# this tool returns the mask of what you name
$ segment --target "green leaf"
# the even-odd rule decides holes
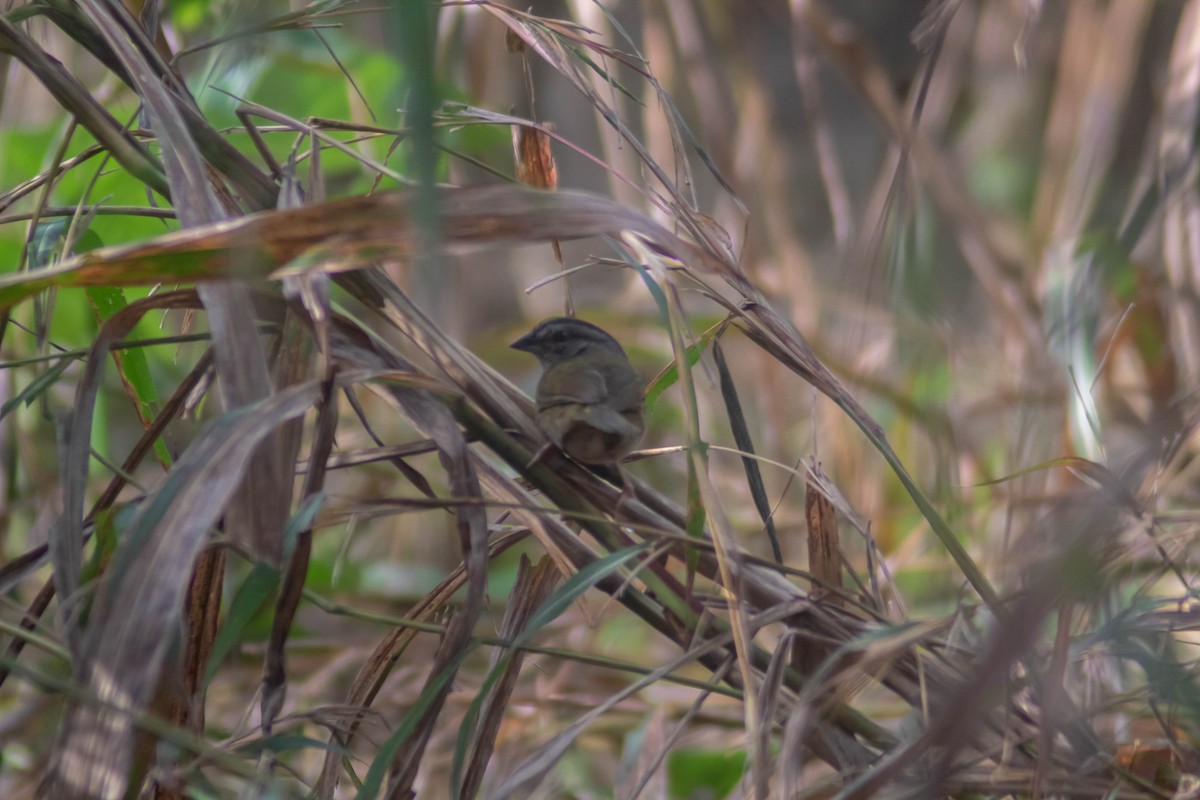
[[[283,536],[283,554],[282,563],[288,563],[291,559],[300,533],[309,530],[313,527],[317,515],[328,499],[327,493],[321,491],[308,496],[302,502],[289,520]]]
[[[714,340],[712,347],[715,362],[718,369],[720,389],[737,448],[750,455],[741,457],[752,499],[762,521],[776,561],[782,565],[783,559],[767,493],[758,461],[751,457],[755,451],[749,428],[739,398],[736,385],[718,340]]]
[[[31,381],[22,391],[4,403],[0,410],[0,420],[21,404],[30,405],[48,389],[58,381],[62,374],[77,358],[68,357],[63,359]]]
[[[28,261],[32,268],[44,268],[62,260],[66,255],[63,251],[72,221],[71,217],[59,217],[48,221],[40,222],[31,236]],[[103,241],[90,227],[76,232],[76,240],[69,256],[103,247]]]
[[[33,269],[43,268],[50,265],[61,259],[62,255],[61,249],[68,225],[68,220],[64,218],[59,218],[48,221],[40,222],[35,228],[30,238],[28,254],[28,264]]]
[[[672,363],[646,390],[645,401],[648,409],[652,408],[660,395],[667,389],[679,381],[678,363]],[[712,333],[708,332],[700,336],[695,344],[688,347],[686,353],[686,361],[689,368],[694,366],[703,354],[712,337]]]
[[[112,354],[122,380],[136,405],[135,411],[143,426],[149,426],[161,406],[148,361],[143,350],[135,347],[124,350],[114,350]],[[127,302],[124,291],[117,287],[88,287],[85,292],[95,311],[98,322],[102,323],[126,307]],[[154,442],[155,451],[160,463],[169,468],[172,458],[160,437]]]
[[[94,518],[94,547],[92,555],[82,573],[82,580],[85,585],[103,573],[104,567],[110,560],[115,552],[122,532],[128,529],[136,510],[136,505],[130,504],[102,510]]]
[[[720,750],[680,749],[669,753],[667,760],[668,796],[674,800],[719,800],[728,796],[739,783],[745,770],[747,756],[745,750]]]
[[[221,664],[256,616],[267,607],[279,584],[280,574],[278,569],[260,563],[255,565],[236,592],[225,621],[215,637],[213,648],[205,673],[205,684],[209,683],[215,675]]]

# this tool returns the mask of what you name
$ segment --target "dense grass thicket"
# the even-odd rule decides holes
[[[18,0],[0,10],[0,797],[16,798],[1103,798],[1189,798],[1200,781],[1196,547],[1200,523],[1200,212],[1195,145],[1200,124],[1200,0],[842,2],[621,0],[265,3]],[[538,368],[509,344],[545,316],[575,314],[612,332],[646,381],[647,437],[620,470],[578,464],[545,443],[530,399]]]

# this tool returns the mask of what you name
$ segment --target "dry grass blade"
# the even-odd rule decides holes
[[[264,666],[261,718],[264,735],[269,736],[276,716],[283,705],[286,679],[284,648],[301,599],[309,568],[312,544],[311,526],[295,532],[295,541],[290,548],[285,542],[285,553],[290,550],[290,557],[285,564],[286,572],[281,585],[272,624],[271,637]],[[333,382],[328,380],[318,406],[318,420],[316,434],[311,446],[309,463],[314,466],[306,474],[301,497],[302,507],[318,499],[323,486],[326,472],[325,467],[332,449],[338,414]]]
[[[487,2],[483,7],[498,18],[587,98],[588,102],[637,154],[641,163],[652,172],[666,194],[666,198],[656,197],[656,204],[675,209],[681,221],[688,225],[689,232],[700,241],[704,241],[703,228],[697,225],[692,212],[693,205],[663,168],[652,156],[645,146],[627,127],[613,108],[593,85],[581,62],[576,46],[599,49],[588,37],[564,29],[552,22]]]
[[[4,17],[0,15],[0,51],[10,53],[25,65],[66,109],[103,144],[106,150],[126,169],[164,196],[171,194],[160,164],[132,139],[128,133],[79,82],[58,62],[50,57],[25,34]]]
[[[189,227],[216,222],[228,213],[215,191],[215,177],[198,149],[181,109],[191,101],[162,64],[155,70],[156,51],[126,7],[103,0],[82,0],[89,15],[125,69],[147,109],[164,154],[167,177],[173,191],[174,205],[182,225]],[[239,285],[203,285],[198,289],[212,327],[215,361],[225,407],[233,409],[269,396],[271,389],[266,360],[254,324],[254,315],[247,290]],[[253,455],[246,486],[237,493],[226,524],[235,541],[246,543],[255,552],[277,562],[283,549],[277,535],[288,515],[292,485],[287,443],[271,435],[261,450]],[[176,85],[172,90],[164,79],[164,75]]]
[[[99,594],[75,665],[76,679],[108,705],[74,705],[63,724],[52,767],[41,790],[46,796],[111,797],[124,793],[132,757],[133,729],[129,713],[115,709],[142,709],[148,703],[177,620],[195,556],[240,483],[251,452],[279,423],[305,412],[319,397],[319,383],[309,382],[282,391],[257,405],[230,412],[209,425],[172,469],[162,487],[143,504]]]
[[[1193,294],[1198,284],[1193,256],[1196,238],[1194,222],[1198,213],[1196,198],[1193,193],[1174,189],[1187,183],[1186,176],[1195,175],[1197,121],[1200,117],[1199,93],[1200,83],[1200,3],[1190,1],[1185,8],[1172,52],[1170,76],[1165,101],[1165,117],[1159,145],[1159,159],[1144,170],[1146,187],[1142,203],[1154,207],[1165,205],[1163,229],[1163,246],[1167,277],[1174,289]],[[1169,312],[1170,340],[1179,343],[1174,349],[1176,361],[1183,373],[1178,379],[1193,386],[1200,378],[1200,354],[1187,343],[1200,341],[1200,323],[1195,316],[1180,309]],[[1140,225],[1136,210],[1126,225],[1132,229],[1124,237],[1132,250],[1144,233],[1154,230],[1147,220]]]
[[[643,678],[597,705],[563,731],[552,738],[515,769],[511,775],[489,795],[490,800],[504,800],[514,796],[525,797],[544,780],[548,771],[564,753],[568,745],[596,720],[614,706],[646,686],[687,664],[696,661],[703,663],[706,656],[710,656],[731,645],[733,640],[732,633],[709,639],[648,674]],[[794,605],[783,605],[748,621],[750,626],[756,630],[797,611]]]
[[[817,151],[821,175],[834,227],[835,239],[842,253],[848,253],[854,217],[843,173],[834,143],[818,72],[818,64],[809,35],[801,21],[802,15],[799,10],[802,0],[791,0],[793,68],[800,86],[805,109],[812,120],[814,146]]]
[[[126,477],[131,474],[153,447],[154,442],[162,435],[168,424],[179,416],[187,397],[195,388],[203,376],[211,367],[211,352],[206,352],[176,389],[121,465],[121,471],[115,475],[89,511],[87,519],[94,522],[98,514],[110,508],[126,483]],[[49,552],[49,545],[41,545],[0,567],[0,590],[6,591],[39,567]],[[44,583],[34,600],[26,610],[20,624],[25,629],[34,629],[56,592],[55,582],[51,579]],[[210,608],[210,615],[200,612],[203,601],[193,597],[188,609],[199,613],[208,625],[189,628],[189,633],[197,637],[204,628],[211,629],[215,622],[211,615],[216,611]],[[25,640],[15,637],[4,654],[4,663],[11,663],[16,661],[24,647]],[[190,691],[196,691],[198,670],[192,672],[184,682]],[[0,668],[0,686],[8,678],[8,668]],[[198,641],[189,640],[189,653],[194,652]],[[199,300],[193,296],[191,307],[198,306]]]
[[[1045,523],[1060,538],[1061,546],[1054,558],[1041,565],[1032,578],[1028,589],[991,635],[973,672],[939,696],[932,717],[919,737],[889,754],[876,766],[850,785],[849,797],[869,797],[913,767],[926,753],[935,752],[931,773],[922,779],[924,790],[937,794],[954,770],[964,746],[988,723],[985,708],[990,689],[1001,684],[1015,664],[1026,658],[1034,646],[1036,629],[1051,615],[1058,604],[1092,590],[1085,581],[1062,581],[1066,565],[1096,559],[1116,533],[1121,515],[1107,492],[1086,492],[1090,502],[1064,503]],[[1094,734],[1082,719],[1068,719],[1066,735],[1074,751],[1062,767],[1075,769],[1095,753]],[[1040,669],[1029,669],[1030,682],[1042,695]],[[1044,697],[1037,708],[1038,716],[1049,712]],[[1041,775],[1048,763],[1039,763],[1035,775]]]
[[[370,655],[364,660],[347,693],[344,705],[355,711],[346,724],[334,733],[329,751],[325,754],[323,767],[315,789],[315,797],[332,798],[339,779],[339,763],[343,751],[351,748],[360,725],[386,679],[419,632],[414,626],[392,630],[377,644]],[[465,568],[462,564],[446,576],[436,588],[425,596],[406,613],[405,619],[417,623],[433,622],[456,592],[463,587],[467,579]],[[489,559],[494,558],[524,538],[524,534],[514,534],[493,541],[489,550]]]
[[[498,649],[492,656],[492,668],[507,655],[507,662],[491,693],[486,697],[478,716],[478,725],[473,729],[464,729],[460,742],[468,742],[470,750],[464,758],[466,769],[457,793],[459,797],[473,798],[477,796],[488,763],[492,756],[497,736],[524,660],[524,654],[519,651],[507,654]],[[515,640],[524,629],[537,609],[546,601],[558,581],[558,573],[552,560],[545,557],[532,569],[526,558],[522,556],[515,585],[500,630],[501,637]]]
[[[382,193],[287,210],[263,213],[165,235],[141,244],[94,250],[51,269],[0,278],[0,307],[8,307],[52,286],[63,287],[98,285],[152,285],[164,280],[196,282],[236,278],[262,278],[305,255],[320,254],[320,270],[332,272],[361,269],[384,257],[410,259],[417,253],[410,194]],[[545,192],[513,186],[444,189],[438,196],[448,248],[453,250],[507,242],[552,241],[634,231],[694,269],[722,273],[726,265],[694,245],[680,239],[640,213],[599,196],[579,191]]]
[[[289,309],[284,316],[284,321],[274,357],[274,385],[285,386],[300,382],[309,371],[314,345],[324,358],[325,385],[317,410],[317,422],[313,438],[298,511],[280,540],[284,574],[277,601],[263,672],[261,706],[261,724],[264,735],[269,737],[276,717],[283,705],[286,688],[285,647],[300,602],[310,563],[312,544],[312,528],[297,517],[311,517],[321,502],[328,460],[333,447],[338,415],[332,364],[329,360],[328,317],[328,298],[318,287],[325,285],[323,276],[307,276],[285,282],[284,289],[303,310],[303,319],[311,324],[311,329],[302,320],[302,315]],[[280,427],[275,443],[280,464],[294,465],[299,451],[303,431],[299,419]]]
[[[99,374],[106,362],[108,353],[114,343],[126,337],[142,316],[150,310],[194,307],[196,297],[190,292],[164,294],[131,304],[108,320],[94,343],[76,396],[75,413],[65,425],[66,431],[61,468],[63,479],[63,513],[50,540],[50,553],[55,569],[55,584],[61,597],[70,597],[79,587],[83,540],[83,511],[88,459]],[[76,627],[71,625],[69,636],[74,639]]]
[[[672,347],[678,368],[688,427],[686,440],[689,454],[689,481],[694,481],[703,509],[702,513],[709,526],[720,577],[719,584],[729,607],[729,624],[732,632],[743,694],[743,713],[747,732],[755,732],[760,717],[759,690],[753,660],[753,634],[749,629],[750,604],[746,602],[742,582],[741,553],[734,541],[733,530],[709,471],[708,447],[701,437],[697,397],[687,359],[684,337],[687,332],[677,280],[668,273],[661,260],[644,251],[640,262],[647,264],[666,295]],[[752,772],[757,796],[765,797],[768,783],[767,756],[762,736],[756,735],[751,738]],[[697,527],[689,523],[689,530]]]
[[[825,478],[818,468],[814,468],[813,480],[805,481],[805,510],[808,533],[809,568],[818,586],[831,593],[826,602],[841,604],[839,596],[843,587],[842,574],[842,557],[840,552],[836,513],[832,504],[815,483]]]
[[[235,187],[249,206],[256,208],[267,208],[273,205],[277,189],[260,169],[214,129],[186,94],[185,83],[181,75],[166,61],[168,46],[161,30],[156,30],[157,40],[152,42],[146,30],[153,30],[150,18],[135,19],[129,11],[118,4],[93,5],[87,15],[76,4],[56,3],[42,11],[62,32],[78,43],[113,72],[122,81],[139,93],[147,90],[153,94],[161,94],[160,89],[167,89],[164,99],[175,102],[175,110],[186,124],[190,136],[205,159]],[[158,186],[148,182],[151,187],[161,192]],[[73,112],[74,106],[63,104]]]
[[[885,458],[970,584],[993,609],[999,609],[999,596],[945,521],[913,480],[884,435],[883,430],[813,353],[806,341],[771,308],[761,303],[754,303],[741,311],[746,324],[740,327],[761,347],[833,400],[862,431]]]
[[[396,752],[389,769],[389,794],[404,793],[413,781],[425,747],[451,685],[450,680],[465,654],[484,597],[487,556],[487,522],[481,507],[471,504],[455,507],[456,525],[467,578],[467,595],[442,642],[428,676],[426,704],[413,733]],[[463,498],[481,497],[478,480],[469,462],[465,439],[446,407],[427,393],[397,387],[389,394],[414,425],[437,444],[439,457],[449,479],[451,496]],[[339,363],[372,370],[406,368],[407,363],[357,330],[343,327],[331,334],[331,352]]]
[[[180,728],[199,734],[204,730],[206,717],[204,700],[206,691],[205,672],[213,652],[220,621],[226,562],[226,551],[220,548],[200,553],[193,568],[184,607],[185,644],[180,662],[181,672],[180,691],[168,694],[165,718]]]
[[[1079,236],[1095,206],[1103,178],[1117,147],[1123,108],[1129,103],[1134,73],[1126,67],[1138,48],[1152,8],[1138,2],[1112,3],[1106,13],[1076,5],[1067,20],[1051,117],[1047,123],[1044,159],[1032,218],[1038,222],[1037,239],[1049,251]]]
[[[1158,146],[1158,157],[1164,194],[1169,196],[1173,189],[1195,163],[1196,143],[1194,134],[1196,121],[1200,114],[1200,36],[1197,29],[1200,24],[1200,5],[1193,0],[1187,3],[1181,17],[1171,56],[1169,75],[1171,79],[1166,88],[1163,116],[1163,128]]]
[[[82,0],[83,5],[129,76],[146,106],[163,149],[167,178],[175,194],[175,206],[184,224],[190,226],[212,222],[225,216],[208,180],[203,161],[177,107],[178,99],[152,70],[146,60],[149,49],[140,27],[125,8],[104,0]]]
[[[1020,281],[1022,265],[1026,257],[1021,237],[1011,224],[996,215],[986,214],[972,198],[948,159],[940,158],[936,147],[905,121],[903,108],[893,92],[886,70],[864,40],[853,35],[853,29],[845,27],[816,0],[810,0],[801,7],[803,23],[845,76],[869,98],[871,108],[884,123],[892,139],[904,148],[942,212],[951,220],[963,254],[980,283],[1013,320],[1017,329],[1030,343],[1040,340],[1038,304],[1029,288]]]

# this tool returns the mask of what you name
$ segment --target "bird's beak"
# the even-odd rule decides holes
[[[532,333],[523,336],[510,345],[511,348],[530,353],[534,352]]]

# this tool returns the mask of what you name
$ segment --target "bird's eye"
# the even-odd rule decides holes
[[[562,342],[566,340],[567,336],[567,332],[561,329],[556,329],[551,334],[551,339],[556,342]]]

